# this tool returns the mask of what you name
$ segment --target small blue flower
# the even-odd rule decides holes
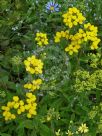
[[[47,11],[54,12],[58,12],[59,10],[59,4],[55,3],[55,1],[51,1],[47,3],[46,6]]]

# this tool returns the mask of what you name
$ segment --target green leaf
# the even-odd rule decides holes
[[[0,133],[0,136],[11,136],[11,135],[4,133]]]
[[[54,136],[54,135],[51,130],[51,128],[48,128],[46,125],[42,124],[39,126],[40,136]]]
[[[31,120],[26,120],[22,121],[17,129],[18,129],[18,130],[22,128],[33,129],[34,128],[33,121]]]

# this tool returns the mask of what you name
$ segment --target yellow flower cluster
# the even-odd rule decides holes
[[[28,89],[32,91],[37,90],[39,89],[41,84],[42,84],[42,80],[40,79],[36,79],[38,80],[33,80],[32,83],[28,83],[24,85],[24,88]]]
[[[85,24],[84,25],[84,29],[86,30],[85,34],[86,40],[88,40],[92,41],[91,49],[93,50],[98,48],[98,45],[100,41],[99,37],[98,39],[97,36],[98,28],[93,25],[92,25],[89,23]]]
[[[78,51],[82,46],[82,44],[86,42],[91,41],[91,47],[89,47],[93,50],[98,48],[98,43],[99,45],[100,40],[97,36],[98,28],[93,25],[89,24],[91,23],[87,23],[83,25],[83,28],[80,28],[76,34],[70,34],[69,31],[65,30],[67,31],[56,32],[56,34],[54,38],[55,43],[57,43],[61,41],[61,38],[66,38],[64,39],[69,40],[70,44],[68,44],[68,45],[65,49],[65,51],[69,53],[69,55],[73,55],[73,53],[78,53]],[[66,26],[68,26],[70,28],[79,24],[83,24],[86,19],[80,12],[77,8],[73,7],[74,8],[68,8],[70,9],[66,13],[62,15],[64,19],[63,20]]]
[[[77,33],[74,35],[70,35],[70,38],[69,38],[71,41],[71,43],[76,44],[80,44],[84,41],[86,41],[86,34],[85,34],[83,29],[79,29],[78,33]]]
[[[66,13],[62,15],[63,19],[63,21],[67,27],[68,26],[69,28],[73,28],[71,27],[75,26],[79,24],[82,24],[86,19],[82,14],[77,8],[73,7],[74,8],[69,8],[67,12],[68,13]]]
[[[25,112],[26,113],[28,118],[33,118],[31,117],[37,114],[36,110],[37,104],[35,101],[36,101],[36,96],[29,92],[27,93],[26,94],[26,100],[24,100],[26,101],[20,100],[18,96],[13,96],[13,100],[9,102],[8,102],[6,106],[2,106],[1,108],[3,111],[3,115],[5,119],[5,121],[8,121],[17,118],[15,117]],[[26,58],[28,59],[24,61],[24,63],[26,67],[26,71],[30,72],[32,74],[41,74],[42,72],[43,65],[42,61],[38,59],[33,55],[33,56]],[[33,80],[32,83],[28,83],[24,85],[24,88],[26,88],[32,91],[39,89],[41,84],[42,84],[42,80],[40,79],[35,79],[37,80]]]
[[[26,98],[27,105],[26,103],[25,105],[25,109],[28,111],[27,116],[29,118],[33,117],[32,116],[37,114],[36,109],[37,103],[35,102],[36,98],[36,96],[31,93],[26,93],[27,100]]]
[[[35,101],[36,100],[36,96],[31,93],[26,93],[26,97],[27,97],[26,101],[26,105],[23,100],[20,100],[18,96],[13,96],[13,101],[8,102],[7,105],[8,106],[2,106],[3,114],[3,115],[5,119],[5,121],[11,120],[16,118],[17,114],[19,115],[25,112],[27,112],[27,117],[30,118],[33,116],[31,115],[36,115],[37,114],[36,111],[36,107],[37,105]],[[15,112],[13,113],[11,113],[11,112],[12,109],[12,112]]]
[[[78,130],[80,133],[87,133],[89,131],[87,126],[85,126],[87,125],[82,123]]]
[[[75,52],[76,54],[80,48],[80,45],[76,44],[77,45],[69,44],[71,45],[67,45],[69,46],[65,48],[65,51],[70,53],[68,54],[71,55]]]
[[[82,48],[81,47],[81,45],[83,42],[92,41],[91,48],[93,50],[98,48],[98,43],[99,45],[100,40],[101,39],[97,38],[97,30],[98,32],[97,27],[94,27],[96,26],[89,24],[91,23],[86,23],[88,24],[84,24],[84,29],[79,29],[79,32],[74,35],[70,35],[69,38],[71,40],[71,44],[66,47],[65,50],[67,53],[68,51],[71,56],[74,52],[78,52],[78,49]]]
[[[36,38],[34,39],[38,42],[37,43],[39,46],[48,45],[48,41],[47,34],[45,33],[37,32],[36,34]]]
[[[24,60],[24,63],[26,67],[26,71],[30,72],[32,74],[42,74],[43,64],[43,62],[42,61],[38,59],[33,55],[33,56],[27,58],[27,60]]]
[[[9,102],[8,101],[7,106],[2,106],[1,108],[3,111],[3,115],[5,119],[5,121],[11,120],[16,118],[16,115],[10,112],[10,111],[14,106],[14,102]]]
[[[61,38],[63,38],[68,39],[69,37],[69,31],[65,30],[67,31],[56,32],[56,34],[54,38],[55,39],[55,43],[56,43],[60,42]]]

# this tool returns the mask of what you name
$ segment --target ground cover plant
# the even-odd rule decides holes
[[[0,136],[102,136],[102,12],[101,10],[102,4],[101,0],[62,0],[51,1],[45,0],[1,0],[0,3]]]

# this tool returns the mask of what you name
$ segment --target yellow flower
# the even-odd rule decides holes
[[[26,101],[28,104],[32,102],[32,100],[30,99],[26,99]]]
[[[41,85],[42,81],[41,79],[36,79],[38,80],[34,80],[32,81],[33,85],[32,88],[33,90],[38,89],[39,89],[40,85]]]
[[[30,98],[34,95],[31,93],[26,93],[26,95],[29,99]]]
[[[31,106],[32,105],[26,104],[25,107],[26,110],[29,110]]]
[[[34,95],[30,98],[32,102],[36,101],[36,96]]]
[[[20,106],[23,106],[24,105],[24,101],[22,100],[20,100],[19,103]]]
[[[40,79],[35,79],[37,80],[33,80],[32,83],[28,83],[24,85],[24,88],[28,89],[32,91],[37,90],[39,89],[41,84],[42,84],[42,80]]]
[[[21,112],[24,112],[25,110],[25,106],[21,106],[20,108]]]
[[[31,89],[32,88],[32,84],[28,83],[24,85],[24,88]]]
[[[81,124],[81,125],[78,129],[79,132],[82,133],[87,133],[89,131],[87,126],[85,125],[87,124]]]
[[[69,129],[68,132],[65,133],[69,135],[67,136],[73,136],[73,134]]]
[[[84,24],[84,28],[86,31],[86,37],[84,37],[84,41],[90,40],[91,42],[92,40],[91,49],[93,50],[98,48],[98,43],[99,45],[100,40],[101,39],[97,38],[97,34],[98,30],[96,26],[95,28],[95,26],[90,24],[91,23],[86,23],[88,24]],[[86,39],[87,39],[88,40],[86,40]]]
[[[7,105],[7,107],[12,108],[13,107],[13,103],[12,102],[8,102]]]
[[[7,103],[7,106],[2,106],[1,108],[3,111],[3,113],[2,113],[4,117],[5,121],[12,120],[12,119],[16,119],[16,115],[10,112],[11,109],[14,109],[14,113],[16,110],[16,114],[20,115],[21,114],[25,112],[27,113],[27,117],[30,118],[36,115],[37,115],[36,109],[37,105],[36,101],[35,103],[36,99],[36,96],[31,93],[26,93],[26,97],[27,97],[25,101],[25,103],[23,100],[19,100],[19,97],[17,96],[13,96],[13,101]],[[41,80],[37,80],[37,83],[41,83]]]
[[[18,96],[14,96],[13,99],[15,101],[11,101],[7,103],[7,106],[2,106],[3,113],[2,113],[5,119],[5,121],[11,120],[16,118],[16,115],[11,113],[10,110],[13,108],[17,109],[19,106],[19,102],[18,104],[19,97]]]
[[[37,114],[36,109],[37,103],[35,102],[36,98],[36,96],[31,93],[26,93],[27,99],[26,100],[27,104],[24,106],[26,111],[28,112],[27,115],[28,118],[32,118],[32,116]]]
[[[12,113],[8,111],[4,111],[3,114],[3,115],[5,119],[5,121],[11,120],[16,118],[15,114],[12,114]]]
[[[15,103],[13,107],[14,107],[14,109],[20,108],[19,107],[19,103],[17,103],[19,102]]]
[[[98,48],[98,44],[100,41],[100,39],[96,38],[95,41],[94,40],[91,46],[92,51],[93,50]]]
[[[47,117],[47,121],[50,121],[52,118],[49,114]]]
[[[15,119],[16,117],[13,113],[11,116],[11,119]]]
[[[30,72],[32,74],[42,74],[43,64],[43,62],[42,61],[38,59],[33,55],[33,56],[26,58],[28,59],[24,61],[24,64],[26,68],[26,71]],[[30,83],[29,85],[29,89],[31,87]]]
[[[2,105],[2,110],[9,111],[11,109],[9,107],[3,106]]]
[[[38,42],[37,43],[39,46],[48,45],[48,41],[47,34],[39,32],[36,33],[36,38],[34,39]]]
[[[29,114],[34,115],[38,114],[37,113],[32,107],[29,111]]]
[[[61,132],[59,128],[58,131],[55,132],[55,135],[57,136],[61,136]]]
[[[56,34],[54,38],[55,43],[57,43],[61,41],[61,38],[66,38],[64,39],[69,40],[70,44],[70,45],[65,48],[65,51],[69,53],[69,55],[74,55],[72,54],[79,52],[77,51],[81,48],[81,44],[83,44],[82,46],[86,45],[85,44],[85,42],[92,41],[88,43],[92,43],[91,44],[90,48],[93,50],[97,49],[98,47],[98,43],[99,45],[100,39],[97,37],[98,33],[97,35],[98,30],[95,26],[89,23],[87,23],[83,25],[83,30],[81,27],[76,34],[72,35],[69,34],[70,31],[66,31],[56,32]],[[83,24],[86,19],[78,9],[74,7],[70,8],[69,8],[67,12],[62,15],[64,24],[70,28],[79,24]]]
[[[17,112],[19,115],[22,113],[21,109],[18,109]]]
[[[65,48],[65,51],[69,53],[69,55],[73,55],[74,51],[76,54],[80,48],[80,45],[72,45],[70,44],[69,46]]]
[[[35,102],[36,98],[36,96],[34,94],[31,98],[27,99],[26,100],[26,101],[28,104],[34,102]]]
[[[67,31],[56,32],[56,34],[54,38],[54,39],[56,43],[60,42],[61,38],[63,38],[68,39],[69,37],[69,31],[65,30]]]
[[[73,7],[74,8],[69,8],[67,12],[66,13],[62,15],[63,19],[63,21],[67,27],[68,26],[69,28],[73,28],[71,27],[75,26],[79,24],[82,24],[86,19],[82,14],[77,8]]]
[[[20,101],[19,100],[19,97],[17,96],[13,96],[13,100],[16,102]]]
[[[4,111],[3,114],[4,118],[6,116],[8,112],[6,111]]]
[[[27,113],[27,118],[31,118],[33,116],[29,113]]]

